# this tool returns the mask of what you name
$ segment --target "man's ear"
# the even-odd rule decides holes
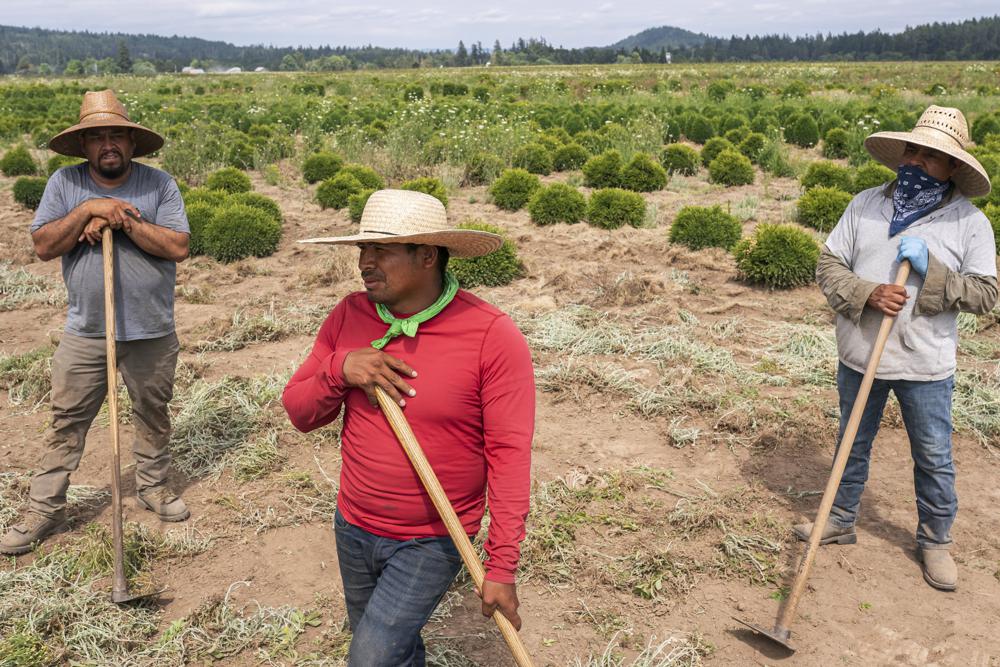
[[[437,264],[438,250],[436,246],[430,245],[422,245],[420,251],[419,255],[421,266],[426,269],[434,268]]]

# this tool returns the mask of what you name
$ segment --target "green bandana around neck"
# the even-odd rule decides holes
[[[386,306],[380,303],[376,303],[376,311],[384,323],[391,325],[386,333],[380,338],[371,342],[372,348],[381,349],[393,338],[402,334],[411,337],[415,337],[418,330],[419,325],[429,320],[440,313],[454,298],[459,288],[458,280],[450,271],[446,271],[444,278],[444,289],[436,301],[427,308],[405,319],[396,318]]]

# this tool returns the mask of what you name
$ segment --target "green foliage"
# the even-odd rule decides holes
[[[252,185],[249,176],[242,171],[233,167],[227,167],[210,174],[206,182],[206,187],[211,190],[219,190],[229,193],[248,192],[252,190]]]
[[[621,154],[616,150],[608,150],[601,154],[590,158],[582,167],[585,185],[595,188],[611,188],[618,187],[621,183],[621,174],[623,166],[623,160]]]
[[[591,130],[586,130],[575,134],[574,140],[586,149],[592,155],[598,154],[610,149],[610,141],[607,136],[598,133]]]
[[[202,255],[206,253],[205,244],[205,234],[213,218],[217,208],[206,202],[198,200],[185,206],[190,231],[189,244],[189,251],[192,256]]]
[[[852,198],[852,195],[840,189],[822,186],[818,186],[808,190],[797,202],[797,214],[799,222],[823,232],[831,231],[845,211]]]
[[[192,188],[182,195],[186,207],[199,202],[206,203],[214,208],[222,205],[227,199],[227,192],[219,190],[210,190],[207,188]]]
[[[587,220],[590,224],[607,229],[620,228],[626,224],[635,227],[641,226],[644,220],[646,207],[644,199],[640,194],[617,188],[598,189],[592,193],[587,209]]]
[[[988,136],[992,135],[996,136],[1000,136],[1000,113],[979,115],[973,122],[970,131],[971,138],[977,144],[981,144],[985,142]]]
[[[26,147],[22,145],[18,145],[6,152],[0,162],[0,171],[7,176],[33,176],[38,172],[38,168],[34,160]]]
[[[34,211],[39,205],[47,183],[47,179],[43,177],[25,176],[21,176],[15,182],[12,189],[13,198],[18,203]]]
[[[687,117],[683,126],[683,132],[684,136],[694,143],[703,144],[709,139],[716,135],[716,129],[711,120],[699,114],[692,114]]]
[[[348,197],[348,206],[349,216],[352,222],[359,223],[361,220],[365,205],[370,197],[375,191],[374,189],[366,189],[359,192],[352,194]]]
[[[367,188],[352,174],[342,171],[335,176],[322,182],[316,190],[316,199],[322,209],[332,208],[341,209],[348,205],[349,197]]]
[[[279,204],[274,200],[266,196],[256,192],[242,192],[230,196],[227,203],[232,204],[240,204],[259,209],[267,213],[279,225],[283,223],[283,215]]]
[[[424,97],[423,87],[418,84],[411,84],[404,87],[403,98],[406,101],[413,101],[422,100]]]
[[[708,97],[714,101],[719,102],[723,101],[729,94],[735,91],[736,87],[732,81],[722,79],[712,81],[708,86],[706,90]]]
[[[754,180],[754,172],[752,164],[747,157],[732,149],[725,149],[709,164],[709,182],[730,186],[752,184]]]
[[[271,215],[260,209],[240,204],[230,204],[219,209],[205,230],[204,239],[204,247],[207,255],[226,263],[252,256],[263,257],[273,254],[277,247],[281,237],[282,226],[275,221]]]
[[[738,146],[738,150],[755,164],[759,164],[760,159],[764,151],[768,144],[768,138],[763,134],[759,132],[749,132],[743,139]]]
[[[337,175],[345,174],[353,176],[365,189],[372,189],[379,190],[385,188],[385,184],[382,178],[372,168],[357,164],[349,164],[342,167],[339,171]]]
[[[838,127],[834,127],[826,132],[823,139],[822,152],[823,156],[830,159],[839,158],[847,158],[849,153],[850,139],[849,133],[844,129]]]
[[[1000,204],[987,204],[982,210],[989,220],[993,229],[996,251],[997,255],[1000,255]]]
[[[737,243],[733,251],[736,261],[738,276],[741,280],[774,288],[785,289],[809,284],[813,280],[819,255],[819,245],[806,231],[794,225],[765,224],[758,225],[753,234]]]
[[[700,161],[698,151],[688,145],[676,143],[666,145],[661,155],[661,163],[668,173],[672,174],[676,173],[687,176],[696,174],[699,168]]]
[[[556,149],[553,155],[553,166],[556,171],[566,171],[580,169],[590,156],[590,154],[581,144],[574,142],[570,142]]]
[[[490,232],[501,236],[505,239],[499,249],[485,256],[470,258],[452,258],[449,262],[448,268],[456,277],[462,287],[467,288],[479,286],[500,286],[507,285],[522,274],[523,269],[517,254],[517,248],[502,228],[478,221],[469,221],[457,225],[461,229],[469,229]]]
[[[531,174],[523,169],[507,169],[502,172],[499,178],[495,180],[489,191],[494,203],[497,207],[505,210],[514,211],[518,210],[527,204],[534,192],[541,187],[540,181],[536,175]]]
[[[856,170],[853,180],[853,185],[851,192],[856,194],[864,190],[883,185],[894,179],[897,175],[892,170],[877,162],[873,161],[868,161]]]
[[[49,158],[46,164],[46,174],[51,177],[57,170],[63,167],[77,165],[83,162],[81,158],[56,154]]]
[[[504,167],[504,162],[499,156],[489,152],[481,151],[473,154],[465,164],[463,176],[463,184],[472,186],[489,184],[500,174]]]
[[[547,175],[552,171],[553,165],[553,160],[552,155],[546,147],[539,143],[531,143],[520,147],[515,152],[512,160],[514,168],[521,168],[533,174]]]
[[[853,180],[851,172],[848,168],[829,161],[817,161],[809,164],[800,181],[804,191],[817,187],[831,187],[847,192],[851,192],[853,187]]]
[[[671,242],[682,244],[694,250],[710,247],[717,247],[729,250],[738,242],[742,234],[742,226],[735,217],[723,211],[720,206],[706,207],[688,206],[681,209],[670,229],[669,238]]]
[[[570,223],[577,223],[585,217],[587,205],[585,196],[575,188],[563,183],[555,183],[550,186],[539,188],[528,202],[528,209],[533,223],[540,225],[554,224],[559,222]]]
[[[796,174],[790,163],[787,156],[787,150],[783,144],[775,140],[769,139],[764,147],[758,156],[757,162],[760,166],[762,170],[776,177],[791,177]]]
[[[309,155],[304,161],[302,170],[305,181],[310,184],[326,180],[336,175],[339,170],[343,167],[343,160],[338,156],[329,152],[322,151]]]
[[[662,189],[666,186],[668,179],[667,171],[650,156],[644,153],[635,153],[632,159],[621,171],[621,186],[626,189],[638,192],[652,192]]]
[[[745,125],[727,130],[723,135],[723,137],[735,146],[738,146],[750,132],[749,128]]]
[[[724,150],[736,150],[736,146],[726,138],[720,137],[714,137],[706,141],[701,151],[701,157],[702,165],[707,168],[714,159]]]
[[[810,148],[816,145],[819,140],[819,128],[816,122],[810,114],[802,113],[791,117],[786,125],[784,135],[787,142],[791,143],[804,148]]]
[[[431,177],[423,177],[410,180],[403,183],[400,188],[404,190],[415,191],[428,194],[438,199],[446,208],[448,204],[448,198],[446,186],[440,179]]]

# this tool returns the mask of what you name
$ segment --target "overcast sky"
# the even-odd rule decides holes
[[[360,45],[367,44],[416,48],[453,48],[461,38],[467,45],[477,40],[490,47],[497,37],[506,46],[519,37],[542,36],[553,44],[569,47],[604,46],[650,27],[669,25],[712,35],[789,33],[793,35],[878,29],[896,33],[907,26],[937,21],[950,22],[1000,13],[996,0],[947,0],[920,4],[911,0],[843,0],[836,2],[813,0],[760,0],[738,1],[705,0],[621,2],[603,0],[503,1],[438,0],[422,3],[400,0],[334,2],[330,0],[144,0],[123,3],[94,0],[48,0],[44,3],[0,0],[2,24],[45,28],[192,36],[238,44],[268,44],[278,46]]]

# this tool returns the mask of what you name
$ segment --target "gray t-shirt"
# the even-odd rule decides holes
[[[166,172],[132,161],[132,170],[128,180],[121,186],[107,191],[92,180],[87,163],[61,168],[49,179],[31,227],[31,233],[50,222],[61,219],[84,201],[97,198],[114,198],[127,201],[137,208],[145,220],[178,232],[190,233],[182,198],[174,180]],[[147,253],[134,244],[122,230],[114,231],[114,279],[116,314],[116,339],[122,341],[157,338],[174,332],[174,294],[177,263]],[[99,338],[105,335],[103,283],[103,264],[101,244],[90,245],[84,240],[62,257],[62,272],[68,295],[68,311],[65,332],[82,337]]]

